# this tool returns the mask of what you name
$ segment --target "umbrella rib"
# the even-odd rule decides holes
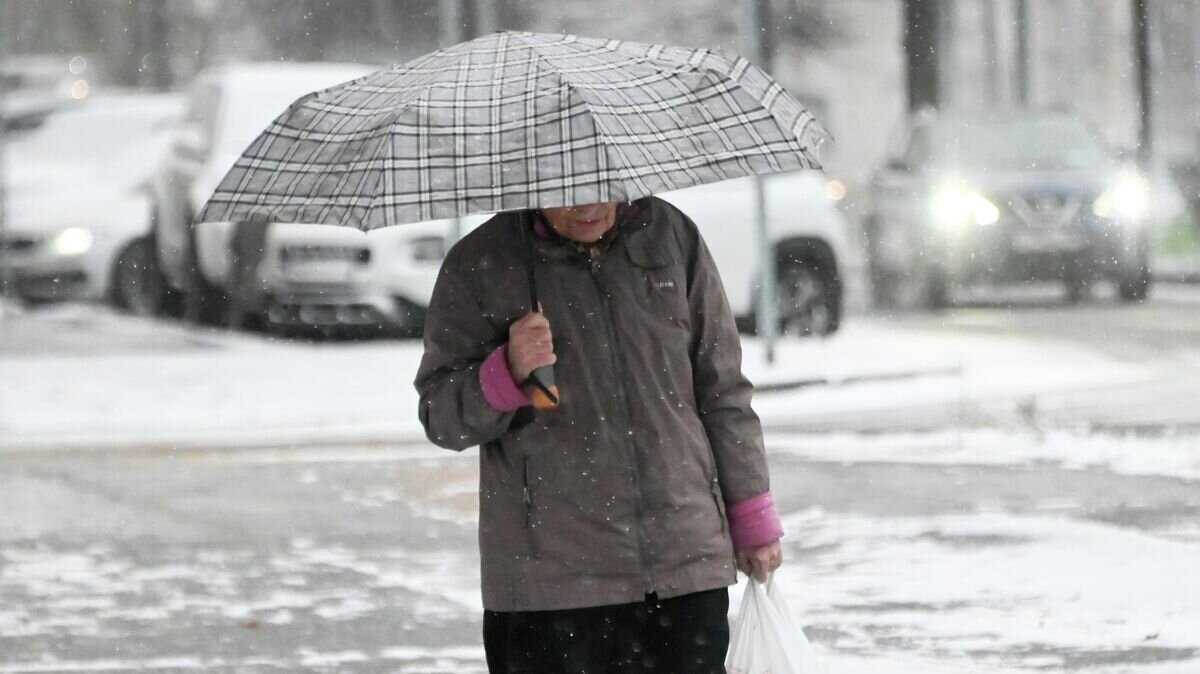
[[[700,74],[725,101],[728,108],[736,114],[742,128],[753,138],[757,148],[771,147],[755,126],[751,114],[760,111],[773,120],[780,120],[768,104],[747,90],[755,104],[753,110],[739,105],[728,87],[721,87],[712,77],[713,69],[703,64],[709,57],[726,67],[715,71],[739,86],[744,86],[744,74],[754,67],[747,60],[739,58],[732,62],[707,50],[694,50],[686,66]],[[592,119],[600,133],[601,141],[625,162],[623,172],[626,179],[636,184],[639,191],[645,194],[651,192],[638,174],[628,169],[630,158],[612,138],[612,131],[596,112],[593,105],[585,96],[576,95],[592,112]],[[735,150],[737,146],[692,92],[680,91],[683,96],[692,99],[697,110],[701,111],[709,128],[713,129],[745,174],[756,173],[749,161],[747,153]],[[547,65],[550,70],[558,75],[564,86],[579,90],[580,86],[573,81],[570,70],[556,67],[539,49],[542,45],[532,40],[525,40],[534,57]],[[656,70],[660,70],[649,58],[652,49],[642,56],[620,51],[621,41],[610,41],[590,50],[601,49],[614,53],[620,53],[628,59],[643,63]],[[772,171],[781,171],[783,167],[773,153],[764,151],[756,154],[762,157]],[[816,165],[815,161],[806,155],[805,148],[795,139],[787,139],[790,149],[798,152],[806,160],[802,163]],[[656,171],[659,178],[670,187],[679,186],[662,171]],[[622,87],[608,88],[627,102],[631,102]],[[772,95],[772,101],[777,100],[783,89],[763,73],[765,79],[780,90]],[[636,135],[615,112],[614,116],[632,137]],[[588,46],[577,41],[559,41],[556,45]],[[661,140],[666,137],[656,131],[655,135]],[[685,167],[690,163],[685,161],[676,164]],[[769,85],[766,94],[773,93]],[[674,113],[669,109],[663,109],[669,114]],[[756,68],[752,72],[762,74]],[[782,128],[792,129],[790,124]],[[576,54],[581,58],[587,54]],[[663,82],[671,81],[664,77]],[[691,178],[698,179],[693,173]]]
[[[625,179],[635,184],[642,197],[650,193],[648,186],[639,178],[628,171],[629,158],[616,144],[612,143],[609,137],[611,133],[599,118],[586,98],[578,94],[578,88],[566,75],[566,71],[557,68],[542,54],[536,49],[535,45],[530,44],[528,48],[535,61],[545,64],[547,73],[557,78],[561,87],[565,88],[575,96],[591,113],[590,118],[597,131],[597,135],[603,145],[620,159],[616,165],[616,171],[625,174]],[[611,169],[612,162],[605,161],[604,173]]]
[[[299,220],[356,225],[365,230],[398,223],[528,207],[627,199],[762,172],[819,167],[814,151],[826,134],[818,121],[775,80],[743,59],[708,50],[569,36],[503,32],[437,51],[404,64],[301,97],[260,134],[226,176],[201,217],[239,219],[258,213]]]
[[[489,101],[489,122],[499,128],[502,124],[502,107],[500,103],[503,86],[500,77],[492,79]],[[501,187],[503,176],[500,162],[493,160],[489,162],[490,176],[490,197],[492,201],[492,206],[499,206],[503,196],[503,191]],[[509,33],[505,32],[498,35],[496,55],[497,61],[495,68],[497,74],[502,73],[507,62]],[[500,156],[501,152],[500,132],[489,133],[489,156],[493,158]]]

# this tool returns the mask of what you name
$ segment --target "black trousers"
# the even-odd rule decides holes
[[[724,663],[729,643],[728,606],[728,589],[721,588],[663,600],[652,594],[641,602],[587,608],[549,611],[505,612],[485,611],[483,627],[484,642],[489,672],[495,674],[725,674]]]

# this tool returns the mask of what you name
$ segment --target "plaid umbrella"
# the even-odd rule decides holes
[[[649,195],[747,175],[819,167],[815,149],[827,134],[813,116],[775,81],[746,60],[703,49],[689,49],[564,35],[499,32],[300,98],[246,149],[199,215],[200,221],[245,221],[257,216],[279,221],[347,225],[363,229],[482,213],[635,199]]]

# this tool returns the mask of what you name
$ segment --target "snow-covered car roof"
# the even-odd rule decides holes
[[[360,77],[380,68],[380,66],[349,63],[311,62],[258,62],[230,64],[215,67],[202,76],[220,82],[223,87],[236,94],[265,89],[276,90],[301,90],[305,92],[334,85]],[[319,82],[328,82],[323,87]]]
[[[40,127],[14,140],[9,147],[8,178],[14,194],[72,184],[78,189],[104,185],[109,190],[114,183],[134,185],[153,169],[153,155],[164,147],[169,128],[182,113],[183,98],[177,94],[136,93],[132,94],[104,94],[79,103],[71,108],[52,113]]]
[[[377,66],[346,63],[271,62],[234,64],[217,67],[202,74],[197,80],[216,85],[220,91],[220,129],[217,134],[217,143],[220,154],[239,153],[295,100],[311,92],[327,88],[362,76],[376,70]],[[197,95],[206,95],[201,87]]]

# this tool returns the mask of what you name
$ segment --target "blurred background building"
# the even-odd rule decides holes
[[[1078,107],[1094,119],[1110,143],[1130,149],[1138,145],[1144,106],[1153,159],[1163,164],[1190,163],[1196,155],[1200,124],[1200,6],[1190,0],[1138,0],[1102,3],[1078,0],[758,0],[763,20],[761,32],[772,71],[788,88],[825,117],[838,140],[827,154],[829,167],[852,182],[863,179],[887,151],[889,136],[908,107],[971,108],[1021,105]],[[0,48],[6,73],[39,71],[45,79],[48,64],[59,64],[67,90],[77,77],[92,86],[179,87],[207,64],[249,60],[324,60],[384,64],[401,62],[437,47],[499,28],[556,31],[738,50],[744,30],[737,4],[707,0],[649,3],[636,1],[406,0],[216,2],[212,0],[0,0]],[[1145,16],[1148,106],[1140,102],[1138,13]]]

